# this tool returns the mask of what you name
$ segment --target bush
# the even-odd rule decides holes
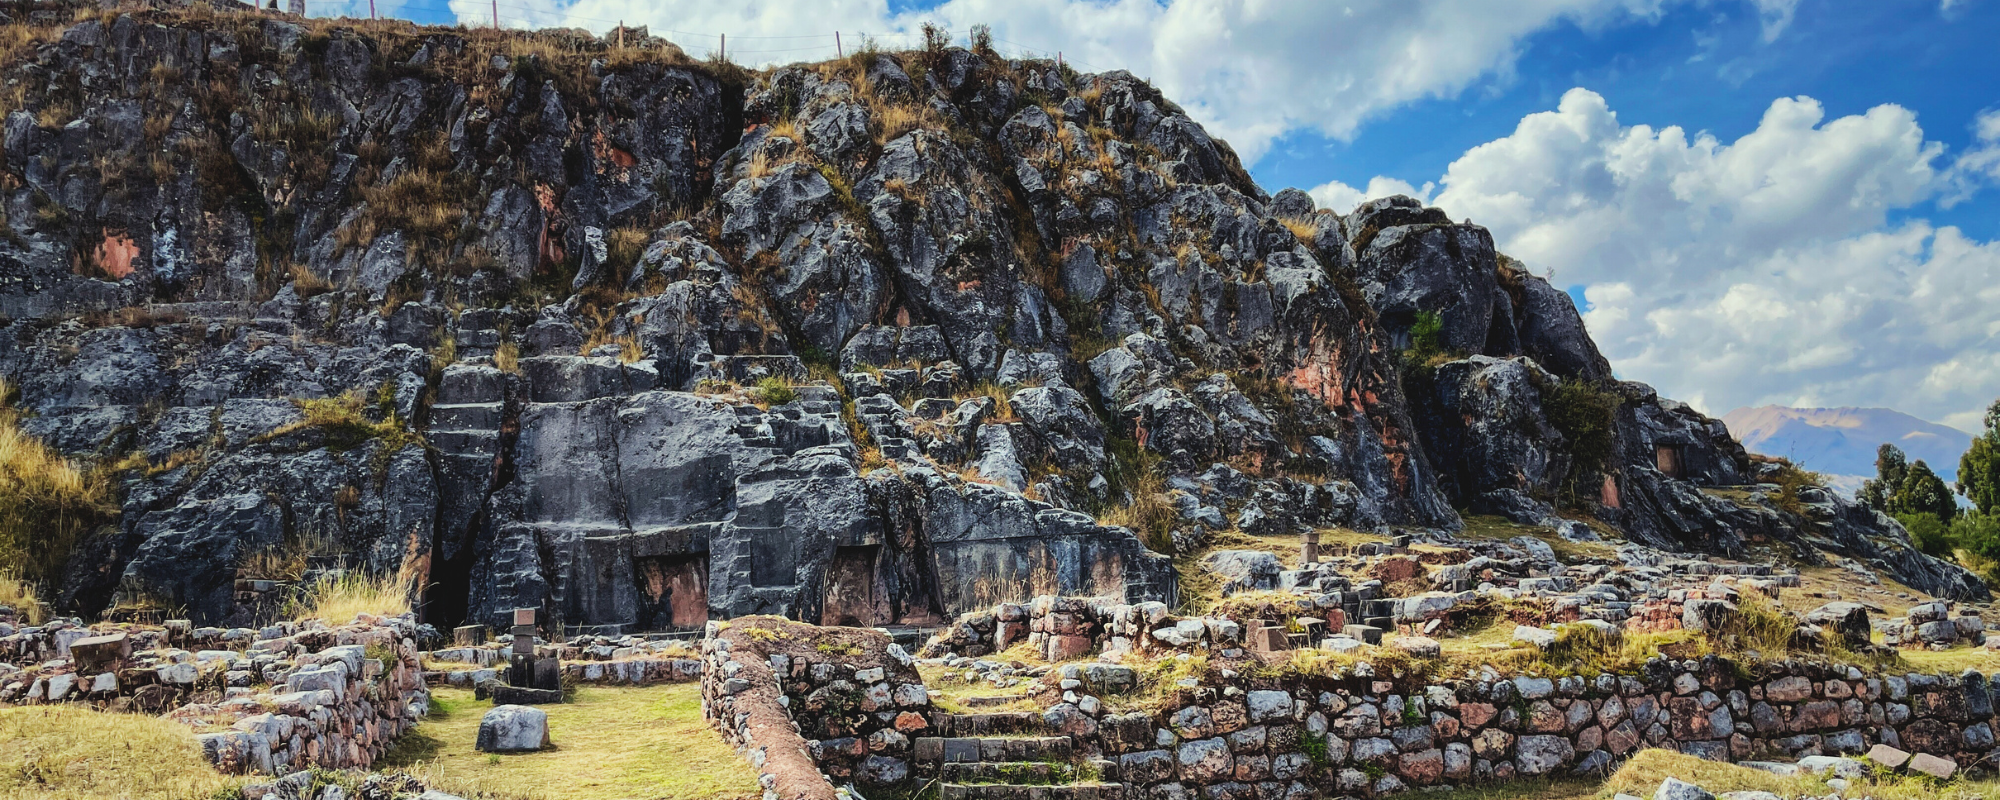
[[[779,406],[795,402],[799,395],[789,381],[776,377],[766,377],[759,381],[752,393],[756,403],[765,406]]]
[[[1410,329],[1410,346],[1401,353],[1404,373],[1421,372],[1427,377],[1434,362],[1450,355],[1445,350],[1442,337],[1443,325],[1439,314],[1429,311],[1418,311]]]
[[[1913,544],[1923,553],[1943,559],[1952,559],[1954,550],[1952,532],[1945,522],[1933,514],[1924,512],[1895,514],[1894,516],[1908,531]]]
[[[1563,504],[1572,506],[1576,503],[1579,485],[1589,477],[1601,472],[1613,453],[1615,413],[1621,401],[1619,397],[1593,383],[1571,378],[1542,391],[1543,410],[1552,425],[1563,434],[1571,456],[1571,463],[1561,491]]]
[[[1801,469],[1789,462],[1781,462],[1773,481],[1780,488],[1773,500],[1774,505],[1781,510],[1796,515],[1804,516],[1805,510],[1802,493],[1805,488],[1823,486],[1824,479],[1817,473]]]

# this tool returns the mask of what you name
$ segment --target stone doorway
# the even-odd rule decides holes
[[[1668,477],[1678,479],[1684,478],[1684,453],[1681,445],[1670,445],[1664,444],[1656,446],[1656,467],[1659,472]]]
[[[828,567],[821,625],[871,627],[889,624],[892,620],[888,600],[883,594],[877,580],[878,564],[881,549],[879,545],[837,547],[832,562]]]
[[[637,584],[638,606],[637,627],[643,631],[662,631],[696,629],[708,621],[708,598],[707,585],[708,559],[705,553],[683,555],[640,557],[635,558],[633,572]]]

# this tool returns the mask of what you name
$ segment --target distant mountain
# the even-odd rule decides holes
[[[1722,418],[1733,435],[1749,450],[1767,455],[1785,457],[1806,468],[1826,475],[1834,487],[1851,496],[1862,480],[1875,474],[1876,449],[1883,443],[1895,443],[1913,460],[1923,459],[1947,482],[1953,481],[1960,456],[1969,447],[1972,437],[1965,432],[1885,408],[1804,409],[1775,406],[1731,410]]]

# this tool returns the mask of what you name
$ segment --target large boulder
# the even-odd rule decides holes
[[[501,705],[493,708],[482,716],[475,746],[478,751],[499,753],[542,750],[551,746],[546,712],[536,708],[518,705]]]
[[[1839,634],[1850,644],[1867,644],[1871,639],[1872,631],[1866,607],[1858,603],[1841,601],[1825,604],[1805,615],[1805,622],[1816,625]]]

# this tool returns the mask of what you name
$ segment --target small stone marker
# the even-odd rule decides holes
[[[1950,778],[1957,771],[1957,765],[1953,760],[1925,753],[1920,753],[1913,756],[1909,762],[1909,768],[1913,770],[1942,780]]]
[[[534,640],[537,632],[536,625],[536,610],[531,608],[520,608],[513,611],[513,625],[510,632],[514,635],[512,652],[518,655],[532,655],[534,651]]]
[[[1911,754],[1894,747],[1884,744],[1876,744],[1865,754],[1866,758],[1889,769],[1899,769],[1911,760]]]
[[[520,705],[501,705],[490,710],[482,717],[476,743],[476,749],[485,752],[518,752],[544,749],[551,745],[547,723],[547,714],[542,710]]]

